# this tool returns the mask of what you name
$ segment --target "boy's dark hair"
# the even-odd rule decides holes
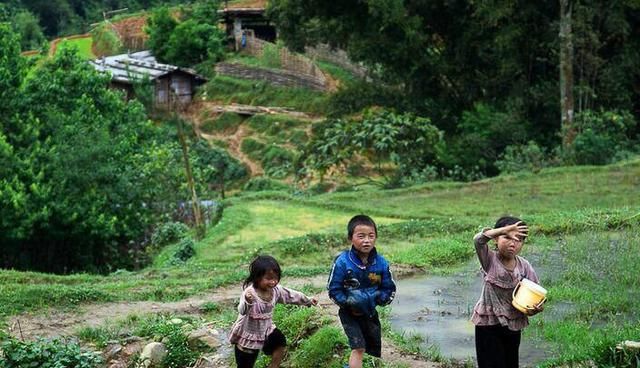
[[[281,269],[278,262],[274,257],[267,255],[260,255],[253,260],[250,265],[249,275],[243,284],[243,288],[246,288],[250,284],[255,286],[260,279],[269,271],[272,270],[277,276],[279,281],[281,277]]]
[[[351,240],[356,226],[360,225],[364,225],[373,227],[377,236],[377,227],[373,219],[368,216],[361,214],[362,215],[357,215],[352,218],[349,222],[347,227],[348,233],[348,239]]]
[[[516,217],[510,216],[504,216],[502,217],[501,217],[497,220],[495,225],[494,228],[498,228],[514,224],[519,222],[523,220]],[[523,221],[521,225],[527,225]]]

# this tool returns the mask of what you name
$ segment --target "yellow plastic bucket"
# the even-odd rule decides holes
[[[530,311],[543,304],[546,300],[547,290],[541,286],[527,279],[522,279],[515,288],[513,292],[513,296],[512,305],[517,309],[524,313]]]

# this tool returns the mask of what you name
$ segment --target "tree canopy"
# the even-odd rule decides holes
[[[0,154],[3,164],[0,177],[0,243],[3,247],[0,264],[5,267],[28,268],[58,272],[78,270],[107,270],[120,267],[133,267],[135,246],[144,242],[145,233],[158,217],[156,206],[164,201],[171,201],[170,192],[178,193],[180,182],[176,180],[165,180],[176,165],[171,153],[173,148],[161,141],[139,102],[125,102],[121,94],[107,88],[109,77],[98,73],[87,63],[77,57],[73,51],[65,50],[27,74],[16,36],[6,25],[0,25],[0,77],[3,103],[0,108]]]
[[[374,83],[383,94],[364,96],[360,85],[343,95],[370,98],[372,102],[414,112],[421,116],[429,116],[434,124],[447,133],[449,166],[466,166],[466,156],[455,153],[466,149],[473,132],[465,122],[473,121],[473,115],[500,118],[519,133],[508,139],[521,145],[532,139],[549,149],[560,143],[559,30],[559,3],[552,2],[480,0],[475,1],[369,0],[348,0],[337,2],[313,0],[272,0],[269,4],[269,14],[278,26],[280,36],[289,47],[300,50],[306,45],[325,43],[346,50],[352,59],[365,64]],[[626,110],[638,119],[640,112],[640,9],[637,1],[571,0],[570,4],[572,11],[573,73],[575,81],[576,111]],[[493,152],[492,158],[501,155],[507,145],[499,139],[477,149]],[[384,96],[389,88],[398,91],[402,98]],[[492,175],[496,171],[491,161],[482,169]]]

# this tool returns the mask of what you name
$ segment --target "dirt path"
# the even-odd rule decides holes
[[[218,289],[212,292],[191,297],[181,301],[173,302],[118,302],[99,304],[85,304],[72,311],[59,311],[53,310],[43,313],[27,313],[12,317],[9,321],[9,331],[12,335],[30,340],[39,337],[51,337],[70,336],[77,332],[80,327],[96,327],[105,325],[112,321],[125,318],[133,314],[162,313],[162,312],[189,315],[201,314],[201,307],[204,303],[211,302],[224,304],[234,303],[238,297],[240,286],[237,285]],[[389,341],[384,339],[382,357],[384,361],[402,363],[415,368],[431,368],[442,367],[439,363],[428,362],[410,354],[403,353]],[[318,307],[338,326],[337,308],[327,295],[326,290],[314,296],[319,300]],[[326,274],[310,278],[291,279],[286,282],[287,287],[298,288],[309,284],[315,287],[324,287],[326,283]]]
[[[176,302],[160,302],[150,301],[128,302],[115,302],[99,304],[89,304],[83,305],[72,311],[63,311],[53,310],[35,313],[27,313],[12,317],[9,321],[9,331],[12,335],[26,339],[33,339],[37,337],[52,337],[73,335],[81,327],[97,327],[114,320],[121,319],[133,314],[158,313],[167,312],[185,314],[197,314],[201,313],[200,307],[205,303],[210,302],[222,303],[227,302],[232,303],[238,294],[239,286],[218,289],[210,293],[198,295]]]
[[[209,141],[218,140],[227,143],[227,149],[232,156],[240,161],[249,168],[251,177],[263,175],[264,171],[260,164],[252,160],[245,154],[241,151],[241,143],[244,138],[249,136],[250,132],[245,125],[240,124],[233,134],[221,133],[212,134],[204,133],[201,129],[201,124],[207,119],[213,118],[223,113],[236,113],[242,115],[273,114],[284,115],[295,119],[309,121],[311,122],[320,120],[320,118],[309,115],[303,112],[289,110],[285,108],[277,107],[257,106],[236,104],[226,105],[222,105],[212,102],[204,102],[200,101],[191,105],[188,111],[184,114],[184,118],[191,122],[196,133],[203,138]]]
[[[224,141],[228,144],[227,151],[234,157],[239,160],[249,168],[250,174],[251,177],[263,175],[264,171],[259,163],[257,163],[249,158],[241,149],[241,143],[243,139],[249,135],[247,129],[244,125],[240,125],[232,135],[220,134],[207,134],[202,132],[198,129],[200,136],[209,141],[216,140]]]

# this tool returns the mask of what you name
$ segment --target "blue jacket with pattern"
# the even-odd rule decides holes
[[[327,286],[329,296],[339,307],[348,309],[357,314],[363,314],[371,317],[376,314],[375,305],[387,305],[393,300],[396,290],[396,286],[389,268],[389,263],[383,256],[379,255],[374,247],[369,254],[368,262],[365,266],[358,256],[354,247],[341,253],[335,259]]]

